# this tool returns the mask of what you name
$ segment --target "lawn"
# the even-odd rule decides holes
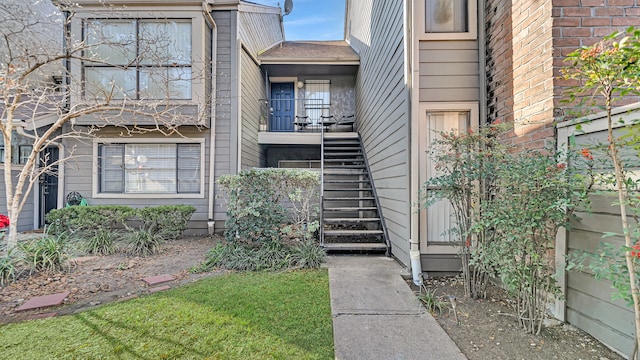
[[[253,273],[231,274],[205,279],[190,285],[120,303],[106,305],[94,310],[82,312],[74,315],[0,326],[0,354],[7,359],[133,359],[333,359],[333,339],[327,270],[276,273]]]

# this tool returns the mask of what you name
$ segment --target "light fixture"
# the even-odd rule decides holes
[[[300,90],[301,89],[304,87],[304,82],[302,81],[297,81],[297,86]]]

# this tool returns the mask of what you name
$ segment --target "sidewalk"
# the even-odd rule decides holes
[[[422,307],[414,294],[401,277],[403,269],[396,261],[390,258],[371,256],[329,256],[327,263],[329,271],[330,292],[333,321],[335,358],[339,360],[415,359],[426,360],[436,359],[461,360],[467,359],[431,315]]]

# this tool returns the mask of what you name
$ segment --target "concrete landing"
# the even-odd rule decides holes
[[[327,263],[329,271],[330,292],[333,321],[335,358],[340,360],[379,359],[462,360],[466,358],[452,340],[429,313],[422,307],[417,298],[400,275],[405,271],[395,260],[385,257],[363,256],[329,256]]]

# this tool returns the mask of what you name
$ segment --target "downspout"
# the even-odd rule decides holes
[[[413,123],[413,116],[418,116],[418,113],[411,111],[413,107],[413,95],[414,87],[413,75],[414,43],[412,27],[413,23],[412,19],[413,13],[411,4],[413,0],[404,0],[404,12],[405,66],[405,76],[407,83],[409,102],[409,122]],[[411,235],[409,240],[410,246],[410,263],[413,283],[417,286],[421,286],[423,283],[420,251],[419,246],[419,235],[414,232],[415,223],[413,214],[410,217],[410,231]],[[417,153],[410,151],[411,156],[417,157]],[[408,136],[412,137],[412,134],[416,132],[412,130]],[[411,142],[418,140],[411,137]],[[409,187],[413,193],[414,186]]]
[[[477,32],[478,36],[479,60],[479,104],[479,125],[482,126],[486,124],[487,120],[487,101],[486,78],[486,49],[485,26],[485,7],[486,0],[478,0],[478,22],[477,20],[478,27]]]
[[[210,96],[211,102],[210,114],[211,118],[210,123],[209,171],[208,196],[208,219],[207,226],[209,235],[213,235],[215,231],[214,209],[215,203],[215,148],[216,144],[215,140],[216,132],[216,80],[216,59],[217,53],[216,49],[217,45],[217,25],[209,12],[205,3],[202,2],[203,12],[210,23],[212,27],[211,32],[211,68],[211,92]]]

